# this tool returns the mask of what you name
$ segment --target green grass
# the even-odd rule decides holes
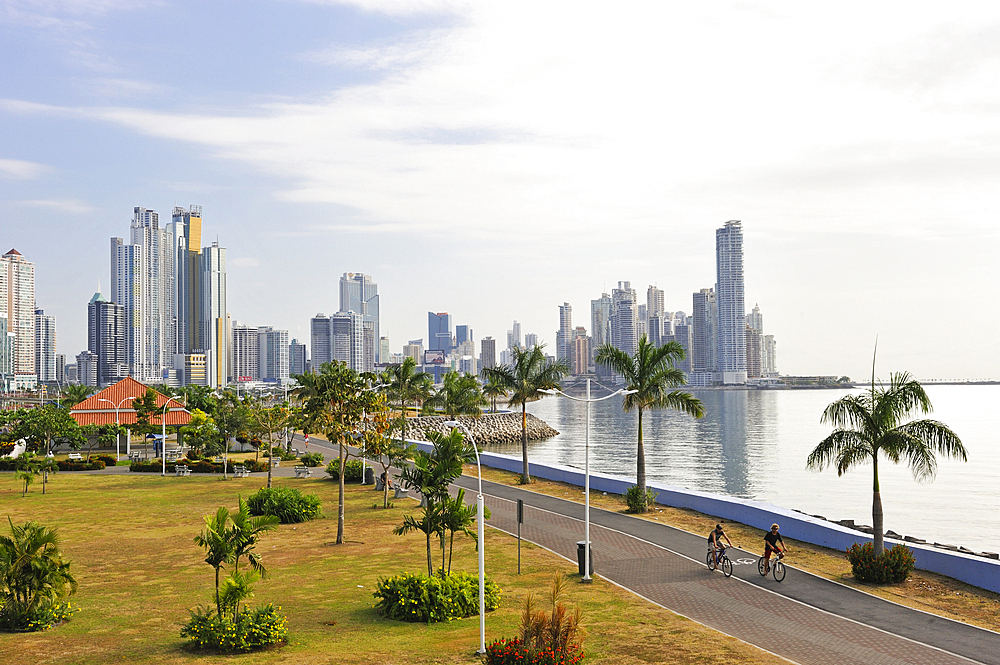
[[[35,485],[23,500],[12,474],[0,474],[0,517],[9,516],[16,523],[32,519],[59,529],[62,547],[81,586],[71,602],[82,609],[71,622],[40,634],[0,634],[0,663],[186,663],[219,662],[221,657],[190,650],[178,632],[188,617],[187,609],[212,603],[213,573],[192,538],[202,529],[203,517],[223,504],[231,508],[262,485],[258,478],[224,481],[218,476],[99,475],[66,473],[55,476],[45,497]],[[320,495],[328,518],[281,527],[264,537],[259,547],[271,575],[259,583],[253,605],[273,601],[289,616],[289,644],[254,654],[223,657],[229,663],[478,663],[478,617],[436,625],[402,623],[381,618],[374,612],[372,595],[377,577],[426,570],[424,542],[420,534],[397,537],[390,530],[406,513],[418,511],[415,500],[396,500],[393,509],[372,508],[382,497],[369,486],[347,485],[346,544],[335,546],[337,485],[328,480],[275,478],[275,483]],[[583,607],[588,662],[771,663],[764,653],[661,609],[598,579],[592,586],[571,582],[568,603]],[[523,600],[529,591],[543,595],[556,572],[575,575],[576,565],[527,543],[523,547],[523,574],[518,577],[516,539],[487,528],[487,569],[504,591],[500,609],[487,616],[487,641],[515,633]],[[453,570],[476,571],[476,552],[470,539],[456,537]]]

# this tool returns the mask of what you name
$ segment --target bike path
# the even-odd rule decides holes
[[[591,535],[594,573],[670,610],[802,665],[982,663],[1000,665],[1000,634],[902,606],[789,567],[783,583],[757,574],[757,552],[729,550],[736,565],[732,579],[708,570],[705,564],[708,532],[713,525],[707,524],[704,537],[651,521],[591,507]],[[516,487],[483,481],[484,496],[492,514],[488,524],[509,533],[517,533],[516,500],[523,499],[525,506],[521,537],[576,562],[577,542],[583,540],[583,505]],[[475,501],[476,479],[465,475],[456,484],[467,489],[467,498]]]

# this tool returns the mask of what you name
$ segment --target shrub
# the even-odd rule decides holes
[[[291,461],[296,459],[296,456],[292,453],[288,452],[283,446],[274,446],[269,453],[266,449],[261,452],[264,457],[269,457],[276,456],[282,461]]]
[[[304,495],[297,489],[283,487],[261,488],[247,499],[247,504],[252,515],[272,515],[278,518],[281,523],[297,523],[311,520],[321,516],[321,500],[314,494]]]
[[[74,614],[80,611],[79,608],[74,608],[70,602],[45,605],[28,614],[12,616],[6,613],[0,613],[0,631],[7,632],[33,632],[46,630],[65,621],[69,621]]]
[[[267,463],[254,460],[248,459],[242,463],[247,470],[251,472],[266,472],[268,467]]]
[[[117,460],[115,457],[108,455],[99,455],[95,458],[102,462],[108,467],[117,466]]]
[[[648,487],[646,489],[646,501],[644,506],[642,503],[642,490],[637,486],[632,486],[628,488],[623,496],[628,507],[627,512],[632,513],[644,512],[645,508],[655,503],[658,494]]]
[[[191,611],[191,619],[182,627],[181,636],[190,638],[197,647],[209,649],[224,653],[243,652],[282,642],[287,638],[287,617],[279,613],[280,607],[276,608],[270,603],[255,610],[239,612],[235,621],[228,616],[218,617],[211,608],[205,609],[199,607],[197,611]]]
[[[422,574],[404,574],[387,578],[379,578],[374,596],[378,601],[374,606],[378,613],[389,618],[412,622],[437,622],[448,621],[478,614],[478,577],[469,573],[457,573],[443,577],[438,575],[430,577]],[[492,610],[498,608],[501,590],[495,582],[487,578],[484,583],[486,610]]]
[[[56,461],[57,468],[61,471],[77,471],[100,470],[105,468],[105,463],[99,460],[95,460],[89,463],[83,462]]]
[[[303,453],[299,458],[304,466],[309,467],[319,467],[324,460],[324,456],[318,452],[314,452],[312,453]]]
[[[553,580],[549,595],[550,611],[536,609],[534,597],[530,592],[526,599],[520,622],[520,634],[515,638],[497,640],[487,647],[483,662],[489,665],[510,665],[527,663],[541,665],[559,665],[579,663],[585,657],[582,648],[583,631],[581,627],[581,613],[578,607],[572,614],[561,601],[567,578],[560,574]]]
[[[363,465],[361,461],[355,459],[353,460],[347,460],[345,464],[345,482],[361,482]],[[326,472],[334,480],[339,480],[339,470],[340,464],[339,459],[334,459],[326,466]]]
[[[890,549],[883,550],[882,554],[876,558],[874,551],[874,546],[870,541],[862,545],[856,543],[846,550],[846,557],[852,565],[852,574],[858,581],[876,583],[897,583],[905,581],[914,567],[916,561],[909,549],[899,543]]]
[[[569,665],[580,663],[584,657],[584,652],[575,645],[565,649],[545,650],[533,654],[519,638],[506,639],[501,638],[486,646],[487,650],[483,660],[486,665]]]

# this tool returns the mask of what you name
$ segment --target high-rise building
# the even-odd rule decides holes
[[[404,358],[408,357],[411,358],[419,365],[423,363],[423,355],[424,351],[422,338],[415,340],[409,340],[408,344],[404,345],[402,354]]]
[[[629,281],[620,281],[617,289],[612,291],[612,314],[610,318],[611,340],[612,345],[630,355],[636,351],[638,341],[637,328],[638,316],[635,290],[631,288]]]
[[[662,317],[665,311],[664,302],[664,291],[651,284],[647,290],[647,317]]]
[[[663,345],[663,322],[662,315],[648,316],[647,327],[647,338],[650,344],[656,347]]]
[[[203,248],[201,255],[201,294],[199,328],[200,348],[206,355],[206,366],[207,386],[218,387],[225,386],[230,376],[228,365],[229,353],[229,324],[227,308],[226,249],[219,246],[218,242],[213,242],[211,246]]]
[[[487,336],[481,340],[480,365],[480,369],[492,368],[496,366],[496,347],[495,340],[491,337]]]
[[[77,367],[76,363],[67,363],[65,367],[66,384],[78,384]]]
[[[379,298],[377,290],[377,284],[373,282],[371,276],[360,273],[344,273],[340,280],[340,312],[352,311],[362,316],[363,325],[369,332],[363,333],[366,347],[371,347],[363,364],[372,366],[364,371],[371,371],[376,362],[380,362],[380,347],[376,344],[380,338],[379,307]]]
[[[567,365],[571,365],[571,357],[574,353],[572,343],[573,338],[572,319],[572,307],[568,302],[564,302],[559,308],[559,328],[556,335],[556,356],[557,360]]]
[[[570,346],[572,350],[569,366],[571,371],[574,375],[580,375],[589,373],[591,357],[590,348],[590,339],[587,335],[585,328],[581,326],[574,329],[573,336]]]
[[[322,365],[333,360],[330,320],[324,313],[319,313],[310,320],[311,336],[311,371],[318,373]]]
[[[691,366],[694,373],[716,373],[716,321],[715,317],[716,301],[714,289],[705,288],[693,294],[692,333]],[[700,379],[700,385],[709,385],[712,379]]]
[[[391,350],[389,337],[383,336],[379,338],[379,353],[378,357],[381,364],[390,364]]]
[[[749,316],[748,314],[746,323],[758,333],[763,333],[763,321],[761,312],[757,303],[754,307]]]
[[[258,374],[260,379],[264,381],[275,381],[283,384],[289,381],[289,351],[288,330],[277,330],[271,327],[259,327],[258,332]]]
[[[531,333],[526,333],[524,337],[524,347],[526,350],[530,350],[537,346],[538,346],[538,338],[537,334]]]
[[[260,360],[258,328],[234,322],[232,326],[231,355],[233,382],[245,382],[260,380]]]
[[[606,293],[602,293],[602,295],[599,299],[591,300],[591,347],[592,355],[596,354],[596,349],[610,341],[610,322],[613,304],[610,296]]]
[[[748,378],[760,378],[762,375],[762,339],[759,331],[750,326],[750,324],[746,324],[745,332],[746,346],[746,372]]]
[[[457,325],[455,329],[455,345],[457,346],[462,344],[463,342],[474,341],[472,328],[468,325]]]
[[[76,356],[76,361],[77,382],[82,385],[97,387],[98,383],[97,368],[97,355],[89,351],[84,351]]]
[[[37,383],[35,348],[35,264],[26,260],[16,249],[12,249],[0,258],[0,312],[7,317],[7,334],[13,334],[12,355],[11,360],[14,385],[19,389],[34,389]]]
[[[14,390],[13,358],[15,345],[15,334],[8,331],[8,321],[6,311],[0,311],[0,391],[7,392]]]
[[[35,341],[36,371],[37,381],[44,384],[51,383],[56,383],[56,347],[57,343],[56,328],[56,317],[51,315],[45,315],[43,309],[35,309]]]
[[[123,305],[107,301],[102,294],[97,291],[88,304],[88,348],[97,358],[97,386],[109,386],[128,376],[129,366],[127,360],[125,332],[126,328]]]
[[[730,220],[716,232],[717,277],[716,290],[716,299],[718,314],[717,347],[717,370],[721,384],[745,384],[747,379],[745,323],[743,246],[742,228],[740,220]]]
[[[302,375],[306,373],[307,369],[307,355],[306,346],[293,338],[289,344],[289,373],[292,375]]]
[[[776,353],[776,342],[773,335],[764,335],[762,346],[762,366],[763,376],[768,377],[778,377]]]
[[[451,351],[452,345],[452,319],[451,315],[445,312],[439,313],[428,312],[428,350],[434,351],[435,350],[447,353]]]
[[[330,317],[331,334],[330,335],[333,360],[346,363],[348,367],[356,371],[365,371],[365,340],[363,320],[361,314],[352,312],[338,312]]]
[[[65,354],[56,353],[56,381],[59,386],[63,386],[67,385],[65,373],[66,362],[66,358]]]

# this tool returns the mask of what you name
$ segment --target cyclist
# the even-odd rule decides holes
[[[731,548],[733,546],[729,538],[725,533],[721,524],[722,523],[716,525],[715,529],[708,535],[708,544],[709,548],[715,555],[715,560],[717,563],[723,551],[724,553],[725,548],[720,539],[724,538]]]
[[[765,543],[765,550],[764,554],[765,564],[765,575],[770,571],[769,560],[772,552],[776,552],[779,559],[783,557],[788,550],[779,533],[779,524],[773,523],[770,530],[764,537]]]

